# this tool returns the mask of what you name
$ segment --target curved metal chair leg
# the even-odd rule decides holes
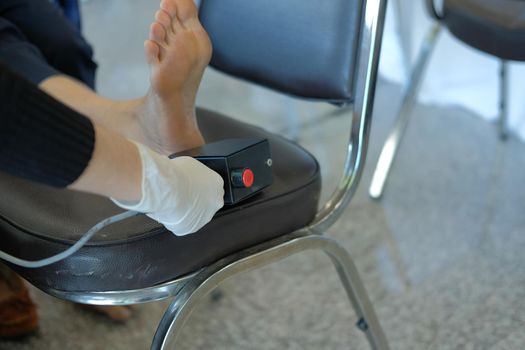
[[[373,307],[369,299],[363,284],[360,278],[357,270],[348,252],[333,240],[324,250],[330,257],[337,271],[341,281],[358,317],[357,327],[365,333],[372,349],[389,349],[386,337],[378,320]]]
[[[184,286],[168,308],[163,317],[155,334],[151,349],[160,350],[172,349],[181,330],[194,308],[202,298],[212,291],[223,281],[239,273],[259,267],[277,261],[306,250],[322,250],[330,256],[336,268],[359,319],[357,324],[366,334],[372,348],[379,350],[385,350],[389,349],[386,339],[354,265],[347,251],[332,239],[316,235],[312,235],[305,231],[301,231],[244,251],[238,254],[224,259],[205,269]]]
[[[508,118],[508,62],[504,60],[501,60],[500,65],[500,95],[499,93],[500,105],[499,111],[500,113],[498,122],[499,136],[502,141],[507,140],[508,136],[507,122]]]
[[[197,292],[199,285],[193,281],[184,287],[180,294],[176,295],[166,311],[157,329],[152,342],[151,349],[159,350],[163,349],[173,349],[177,336],[189,317],[195,305],[198,298],[195,294]]]
[[[374,172],[369,190],[369,194],[373,199],[378,199],[382,196],[385,184],[389,173],[409,120],[411,110],[416,97],[426,64],[434,47],[441,28],[441,24],[435,24],[430,30],[426,37],[421,49],[418,59],[413,70],[404,95],[401,107],[394,125],[383,147],[377,164]]]

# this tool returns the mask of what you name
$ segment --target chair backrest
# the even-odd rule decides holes
[[[214,50],[211,65],[224,72],[295,96],[341,103],[351,102],[353,98],[353,80],[356,63],[357,43],[362,16],[362,1],[352,0],[332,0],[325,2],[310,0],[202,0],[200,10],[200,18],[212,41]]]
[[[354,194],[364,166],[374,98],[380,47],[386,8],[386,0],[331,0],[327,1],[311,0],[200,0],[200,18],[212,41],[214,50],[211,63],[214,68],[239,78],[295,96],[341,104],[353,104],[353,110],[349,144],[347,148],[347,158],[339,186],[330,199],[319,212],[312,229],[323,230],[337,219]]]

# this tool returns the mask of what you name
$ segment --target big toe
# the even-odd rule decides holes
[[[197,20],[198,14],[197,8],[193,0],[170,0],[174,1],[177,9],[177,15],[180,21],[184,23],[193,22]]]

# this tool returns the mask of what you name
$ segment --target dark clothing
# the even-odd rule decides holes
[[[62,10],[64,14],[77,30],[81,31],[81,18],[78,0],[53,0],[53,2],[59,6]]]
[[[57,101],[39,89],[35,85],[10,71],[5,65],[0,63],[0,169],[10,174],[57,187],[64,187],[75,181],[87,166],[93,153],[95,138],[93,124],[85,117]]]
[[[81,81],[91,88],[95,89],[95,73],[97,66],[93,59],[93,51],[91,47],[80,34],[78,30],[57,6],[46,0],[0,0],[0,61],[4,62],[13,70],[32,82],[38,84],[47,77],[61,73],[75,78]]]
[[[74,182],[85,169],[91,158],[94,146],[95,138],[93,125],[88,119],[60,103],[36,87],[40,83],[47,78],[59,74],[65,74],[78,79],[94,89],[96,65],[92,58],[92,49],[58,7],[46,0],[0,0],[0,169],[13,175],[58,187],[64,187]]]
[[[58,70],[50,66],[43,55],[37,47],[28,41],[23,33],[14,25],[0,16],[0,61],[9,67],[9,68],[33,83],[37,85],[48,77],[60,74]]]

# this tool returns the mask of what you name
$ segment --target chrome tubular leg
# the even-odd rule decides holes
[[[313,235],[304,231],[300,231],[239,253],[234,256],[226,258],[212,266],[205,269],[183,287],[168,308],[163,317],[155,334],[152,344],[151,349],[158,350],[173,349],[177,337],[194,308],[202,298],[212,291],[224,280],[238,274],[285,258],[294,254],[308,250],[321,250],[328,254],[336,267],[345,288],[358,316],[358,327],[364,331],[367,336],[372,348],[376,350],[388,350],[388,345],[380,325],[353,263],[347,251],[333,240],[319,235]]]
[[[407,10],[406,6],[407,2],[403,0],[396,0],[393,4],[395,12],[397,16],[397,28],[398,34],[400,38],[400,43],[402,54],[403,67],[407,73],[411,71],[412,43],[412,38],[410,18],[409,17],[413,15],[410,11],[405,11]]]
[[[338,273],[342,283],[357,315],[357,327],[361,329],[366,335],[372,349],[377,350],[387,350],[389,347],[386,337],[378,320],[373,307],[369,299],[363,284],[360,278],[357,270],[348,252],[335,241],[331,241],[323,249],[330,257]]]
[[[157,329],[152,342],[151,349],[156,350],[174,349],[174,345],[177,339],[176,339],[181,329],[189,318],[191,312],[196,304],[197,295],[195,295],[198,286],[195,281],[191,281],[182,289],[180,293],[176,295],[166,311]]]
[[[508,62],[504,60],[501,60],[500,65],[500,78],[499,101],[499,113],[500,113],[498,122],[499,136],[502,141],[505,141],[508,137],[508,128],[507,130],[508,117]]]
[[[374,172],[369,190],[369,195],[376,200],[382,196],[385,184],[389,173],[408,122],[411,110],[415,100],[421,82],[425,67],[434,47],[441,28],[441,24],[434,24],[427,35],[420,51],[418,59],[412,72],[404,94],[403,101],[393,128],[390,133],[383,147],[377,164]]]

